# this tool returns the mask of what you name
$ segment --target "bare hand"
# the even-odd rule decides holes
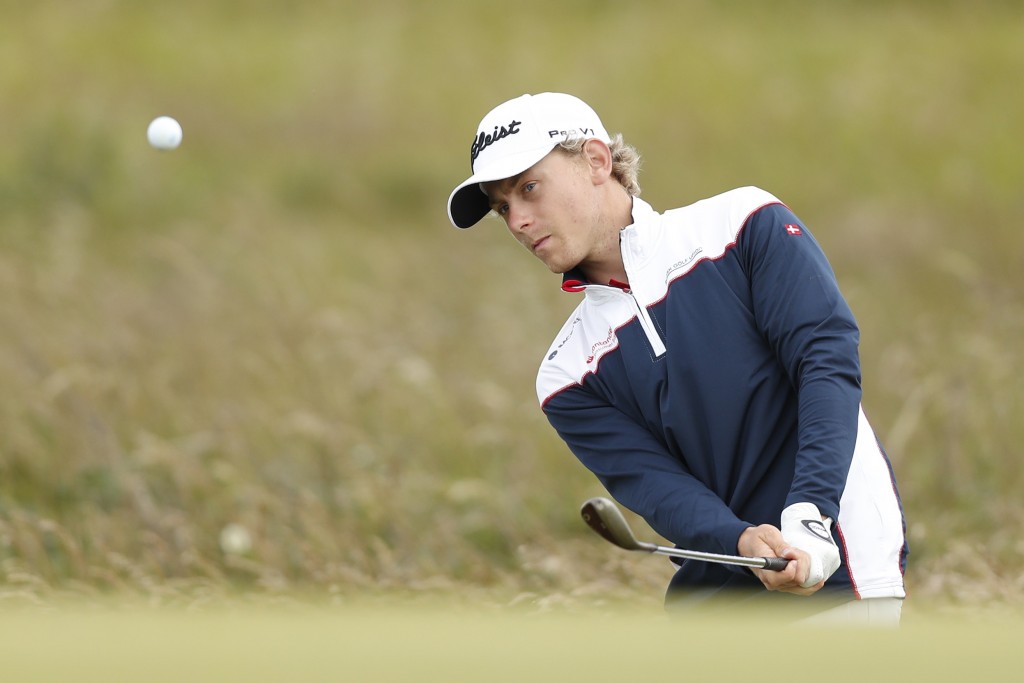
[[[752,569],[753,573],[759,578],[767,590],[783,592],[806,596],[814,593],[823,587],[824,581],[807,588],[802,587],[801,583],[806,580],[810,569],[810,558],[807,553],[791,546],[786,542],[778,528],[771,525],[766,524],[747,528],[741,535],[737,544],[738,553],[743,556],[752,557],[781,557],[791,560],[785,570],[779,571]]]

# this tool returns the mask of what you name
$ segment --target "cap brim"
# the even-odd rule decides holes
[[[490,210],[488,197],[479,187],[479,182],[483,182],[472,177],[455,189],[450,196],[448,204],[448,215],[450,220],[455,227],[463,229],[471,227],[481,220]]]
[[[457,186],[450,195],[448,203],[448,216],[454,226],[463,229],[471,227],[481,220],[490,210],[489,199],[479,186],[482,183],[497,181],[515,176],[525,171],[549,154],[560,141],[554,141],[550,146],[529,150],[503,158],[500,164],[482,169]]]

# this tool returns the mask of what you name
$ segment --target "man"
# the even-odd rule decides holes
[[[807,227],[777,198],[750,186],[660,214],[638,197],[638,154],[618,136],[610,137],[596,113],[583,101],[566,94],[545,93],[514,98],[484,116],[471,145],[472,175],[450,194],[449,219],[459,228],[469,228],[491,211],[502,217],[510,233],[554,273],[563,274],[563,290],[585,295],[544,356],[537,379],[538,396],[546,417],[578,458],[620,503],[643,517],[663,537],[686,548],[725,554],[789,558],[787,569],[776,572],[689,561],[682,563],[668,589],[669,604],[771,597],[817,596],[801,604],[833,609],[826,596],[841,602],[840,613],[866,621],[899,622],[907,547],[902,509],[889,462],[862,410],[857,325],[838,288],[831,267]]]

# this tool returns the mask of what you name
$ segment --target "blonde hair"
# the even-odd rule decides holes
[[[609,145],[612,156],[612,174],[631,196],[638,196],[641,192],[638,180],[641,158],[636,148],[624,142],[622,134],[616,134]],[[572,137],[560,143],[559,147],[570,154],[581,155],[586,138],[578,137]]]

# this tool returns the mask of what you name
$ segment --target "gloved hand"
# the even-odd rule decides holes
[[[806,588],[813,586],[830,577],[840,566],[840,553],[831,536],[832,519],[823,518],[816,506],[811,503],[797,503],[789,506],[783,510],[781,518],[781,532],[787,543],[807,553],[811,559],[811,564],[807,579],[801,585]]]

